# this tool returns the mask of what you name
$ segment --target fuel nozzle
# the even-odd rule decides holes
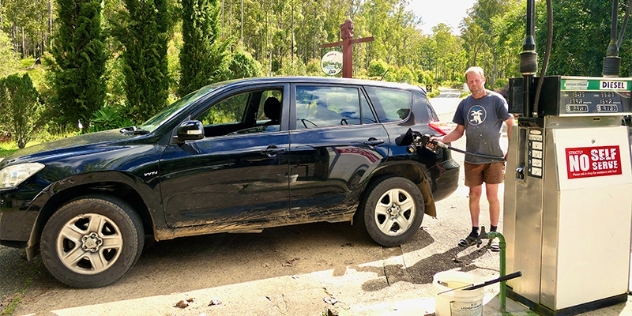
[[[417,150],[418,147],[423,147],[435,154],[437,154],[438,148],[440,147],[444,148],[448,148],[448,146],[436,140],[433,140],[429,134],[417,134],[413,136],[413,141],[411,145],[406,150],[411,153]]]

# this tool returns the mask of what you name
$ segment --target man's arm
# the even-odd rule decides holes
[[[443,143],[450,143],[459,139],[464,135],[465,129],[464,125],[462,125],[458,124],[455,129],[446,135],[440,138],[435,138],[435,141],[436,140]]]
[[[507,127],[507,135],[508,145],[507,145],[509,148],[509,143],[511,135],[512,128],[514,124],[514,117],[512,114],[512,117],[506,120],[505,123]],[[507,160],[508,148],[507,149],[505,152],[505,160]]]
[[[507,135],[508,141],[510,140],[511,132],[512,128],[514,124],[514,118],[512,114],[512,117],[506,120],[505,123],[507,127]]]

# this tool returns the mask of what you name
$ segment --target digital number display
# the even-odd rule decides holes
[[[566,104],[566,112],[571,113],[587,113],[588,111],[588,106],[584,104]]]
[[[615,113],[619,112],[618,110],[618,106],[615,104],[598,104],[597,107],[597,111],[603,113],[605,112],[610,113]]]
[[[560,115],[567,114],[579,114],[598,113],[602,114],[609,113],[620,113],[632,111],[630,97],[630,92],[604,91],[560,91],[560,105],[559,107]]]

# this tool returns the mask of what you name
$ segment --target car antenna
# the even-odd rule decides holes
[[[388,68],[383,74],[380,79],[381,82],[386,74],[387,74],[388,70]]]

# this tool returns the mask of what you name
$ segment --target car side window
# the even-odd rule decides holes
[[[244,121],[244,116],[250,97],[250,93],[244,93],[229,97],[213,105],[197,117],[197,120],[201,121],[205,125],[216,125],[240,123]]]
[[[209,137],[225,135],[245,134],[279,130],[282,107],[281,98],[282,94],[282,90],[255,90],[233,95],[213,104],[196,118],[204,124],[205,128],[205,136]]]
[[[282,108],[282,90],[267,90],[262,92],[257,111],[256,118],[256,125],[278,125],[280,120],[280,116]]]
[[[352,87],[307,86],[298,86],[296,89],[296,105],[297,129],[338,126],[356,125],[375,122],[375,118],[364,95],[358,88]]]
[[[400,121],[407,118],[410,113],[412,95],[410,91],[385,88],[371,87],[366,87],[366,89],[369,94],[374,107],[381,122],[393,122]]]

